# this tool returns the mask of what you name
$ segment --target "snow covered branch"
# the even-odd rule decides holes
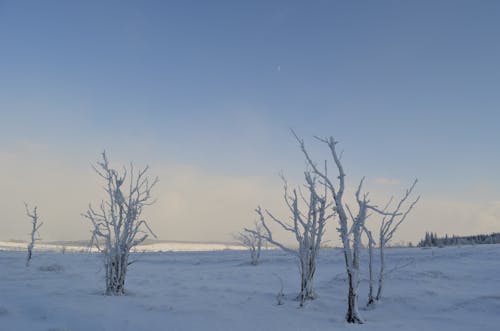
[[[327,210],[329,206],[327,202],[326,189],[319,193],[317,189],[318,180],[316,176],[306,171],[305,174],[305,186],[309,196],[304,196],[300,190],[294,189],[290,193],[287,181],[282,177],[284,184],[284,200],[291,214],[291,223],[285,222],[276,217],[266,209],[265,216],[260,206],[255,210],[259,217],[260,223],[263,229],[263,233],[259,234],[254,230],[244,229],[253,234],[259,235],[270,243],[285,251],[298,257],[299,261],[299,268],[301,279],[301,290],[298,298],[302,307],[306,300],[314,299],[315,295],[313,288],[313,281],[316,268],[316,260],[321,246],[321,242],[325,229],[326,222],[333,217],[333,214],[328,214]],[[266,216],[286,231],[293,233],[298,244],[298,249],[292,249],[274,239],[271,231],[266,222]],[[300,206],[299,199],[304,205],[303,210]]]
[[[255,222],[254,227],[252,231],[245,229],[236,236],[236,239],[243,245],[249,249],[251,260],[251,265],[257,265],[260,259],[261,251],[263,240],[263,229],[260,223]]]
[[[125,291],[125,280],[129,259],[130,250],[144,241],[150,235],[155,236],[146,221],[140,218],[143,208],[155,202],[152,198],[151,191],[158,181],[157,177],[153,179],[147,176],[148,166],[136,173],[131,163],[128,170],[124,167],[122,175],[116,170],[111,168],[105,152],[102,152],[102,161],[93,167],[97,174],[105,180],[106,200],[103,200],[97,210],[90,205],[87,211],[83,216],[89,220],[93,226],[91,243],[104,254],[106,275],[106,295],[122,295]],[[128,176],[128,187],[123,186]]]
[[[29,266],[32,257],[32,253],[35,245],[36,240],[40,240],[39,235],[39,230],[42,225],[43,225],[43,222],[39,223],[39,217],[36,205],[31,212],[27,203],[24,203],[26,212],[26,214],[31,220],[32,225],[32,229],[30,235],[30,241],[27,247],[27,255],[26,266]]]
[[[379,244],[380,266],[378,281],[378,287],[376,300],[381,300],[383,291],[383,286],[385,271],[385,247],[392,238],[398,228],[405,220],[408,215],[420,199],[419,195],[414,201],[409,204],[406,204],[414,189],[418,181],[416,178],[412,185],[405,192],[405,193],[398,203],[393,211],[387,212],[393,199],[388,202],[383,211],[379,212],[383,216],[379,230]],[[407,205],[406,209],[404,208],[405,204]]]
[[[322,138],[314,137],[320,142],[326,145],[337,169],[338,175],[336,177],[330,177],[327,173],[325,164],[325,170],[320,169],[310,156],[305,146],[304,141],[300,138],[292,131],[303,153],[308,164],[312,170],[313,174],[320,178],[329,190],[334,200],[334,205],[333,209],[339,220],[339,227],[337,228],[342,242],[345,261],[345,265],[348,278],[348,307],[345,320],[349,323],[363,323],[358,307],[359,266],[361,239],[362,232],[366,219],[368,216],[367,211],[370,207],[367,194],[361,195],[362,188],[364,179],[361,180],[356,191],[356,200],[358,204],[358,211],[355,216],[343,200],[345,188],[345,179],[346,175],[341,160],[341,154],[338,153],[337,148],[338,142],[332,137]]]

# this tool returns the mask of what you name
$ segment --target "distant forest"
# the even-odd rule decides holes
[[[487,244],[496,244],[500,243],[500,233],[484,234],[479,235],[463,236],[450,236],[446,235],[443,237],[438,237],[436,233],[426,232],[425,237],[418,243],[418,247],[438,247],[460,245]]]

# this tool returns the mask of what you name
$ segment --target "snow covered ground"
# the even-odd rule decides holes
[[[128,295],[121,297],[107,297],[102,295],[104,284],[100,256],[81,253],[35,252],[31,267],[25,268],[25,252],[6,251],[0,252],[0,330],[10,331],[37,330],[93,330],[149,330],[383,330],[500,330],[500,244],[436,249],[391,249],[387,251],[388,268],[411,261],[410,265],[389,274],[385,289],[385,299],[372,310],[361,310],[366,321],[365,325],[349,325],[344,322],[346,303],[346,290],[342,256],[340,250],[324,250],[320,257],[315,285],[319,298],[300,310],[294,298],[298,291],[297,260],[279,251],[264,251],[262,262],[259,266],[249,266],[247,251],[141,253],[134,256],[139,260],[130,266],[127,281]],[[283,278],[286,300],[284,305],[276,306],[276,295],[280,287],[278,277]],[[364,306],[367,291],[366,270],[361,285],[360,306]]]

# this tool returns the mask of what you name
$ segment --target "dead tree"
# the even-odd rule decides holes
[[[307,300],[314,299],[316,295],[313,288],[313,282],[316,269],[316,261],[320,250],[322,237],[324,233],[326,222],[334,215],[326,213],[328,206],[327,202],[326,189],[322,192],[317,191],[318,178],[309,172],[305,172],[306,187],[308,196],[304,196],[301,190],[294,189],[289,193],[287,181],[282,177],[284,184],[284,200],[291,214],[291,223],[282,221],[266,209],[265,214],[259,206],[256,210],[262,226],[264,229],[262,236],[265,240],[283,250],[298,257],[301,286],[298,298],[301,308]],[[266,222],[266,216],[285,230],[294,234],[298,244],[298,249],[293,249],[288,247],[279,242],[274,239],[271,231]],[[306,206],[302,210],[299,205],[299,200]],[[257,234],[257,231],[246,229],[247,231]]]
[[[43,224],[43,222],[39,223],[39,216],[37,210],[37,206],[34,207],[32,211],[30,211],[30,210],[27,203],[24,203],[26,211],[26,215],[31,219],[32,227],[32,229],[30,235],[30,241],[27,247],[27,253],[26,266],[29,266],[32,256],[33,251],[35,244],[36,241],[40,240],[39,234],[39,230],[40,228]]]
[[[105,295],[121,295],[125,293],[125,280],[129,263],[130,250],[144,241],[149,234],[154,235],[146,221],[140,218],[144,208],[154,203],[151,195],[151,191],[158,181],[157,177],[153,179],[147,176],[148,166],[136,173],[132,164],[130,164],[128,175],[125,166],[122,174],[111,168],[105,152],[102,152],[102,161],[93,167],[97,174],[105,180],[106,199],[101,202],[99,209],[94,209],[90,204],[87,211],[83,216],[89,220],[93,227],[91,245],[95,245],[98,251],[103,253],[104,259],[106,288]],[[128,176],[128,188],[124,184]]]
[[[297,140],[309,166],[311,167],[313,173],[318,176],[328,189],[334,200],[334,211],[338,217],[339,223],[338,230],[343,247],[346,270],[348,278],[348,306],[345,320],[349,323],[363,323],[363,319],[360,315],[358,308],[359,263],[361,240],[361,236],[367,216],[367,210],[376,208],[370,205],[366,193],[361,197],[362,179],[356,192],[356,199],[358,203],[358,212],[356,216],[353,215],[343,200],[345,188],[345,173],[341,162],[341,158],[336,149],[337,142],[332,137],[326,138],[315,138],[327,146],[338,171],[338,176],[330,178],[326,171],[320,170],[316,163],[312,160],[305,147],[304,141],[293,132],[294,135]],[[349,222],[348,212],[352,218]]]
[[[251,260],[251,265],[257,265],[260,258],[263,241],[262,231],[263,227],[258,223],[256,221],[252,230],[256,232],[252,232],[246,229],[236,235],[236,239],[244,246],[249,249]]]
[[[407,190],[392,212],[384,212],[379,231],[379,242],[380,268],[378,278],[378,288],[376,298],[377,301],[381,300],[383,291],[383,285],[385,270],[385,253],[384,249],[389,242],[400,225],[403,223],[407,216],[421,197],[419,196],[404,209],[405,203],[407,201],[418,181],[416,179],[408,190]],[[388,209],[392,201],[392,197],[385,208]]]

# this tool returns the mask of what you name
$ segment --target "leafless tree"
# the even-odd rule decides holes
[[[27,253],[26,266],[29,266],[31,260],[34,247],[37,240],[40,240],[39,234],[39,230],[40,228],[43,224],[43,222],[40,223],[39,217],[36,205],[31,212],[27,203],[24,203],[26,212],[26,214],[31,220],[32,225],[32,229],[30,235],[30,241],[27,247]]]
[[[360,257],[361,237],[368,214],[369,209],[381,212],[374,206],[369,203],[368,194],[361,194],[363,179],[360,183],[356,192],[356,198],[358,205],[358,211],[355,217],[344,201],[345,181],[346,175],[342,166],[341,157],[337,151],[336,146],[338,143],[333,137],[323,138],[316,137],[317,140],[323,143],[327,146],[338,172],[337,177],[329,177],[325,170],[321,170],[312,159],[307,151],[303,140],[293,133],[297,140],[309,166],[311,167],[313,173],[325,184],[334,200],[334,211],[338,217],[339,223],[338,231],[342,242],[345,261],[346,270],[348,278],[348,307],[345,320],[349,323],[364,323],[359,311],[358,306],[359,267]]]
[[[151,194],[152,189],[158,183],[158,178],[151,179],[147,174],[148,166],[135,173],[132,163],[128,170],[124,167],[122,174],[110,167],[106,154],[102,152],[102,161],[93,167],[97,174],[105,180],[105,190],[107,197],[101,203],[97,210],[90,205],[87,211],[83,216],[89,220],[93,226],[91,243],[104,255],[106,290],[106,295],[121,295],[125,293],[125,281],[131,249],[144,241],[149,234],[154,235],[146,221],[140,218],[144,208],[154,203]],[[124,184],[128,177],[128,188]]]
[[[384,211],[383,216],[379,230],[379,242],[380,268],[378,278],[378,288],[376,297],[376,301],[381,300],[383,291],[383,285],[385,270],[385,252],[384,250],[386,246],[390,241],[398,228],[405,220],[407,216],[419,200],[420,196],[417,197],[413,202],[408,205],[406,203],[418,181],[415,179],[410,188],[408,188],[403,196],[399,201],[392,212],[388,212]],[[385,210],[389,208],[392,202],[393,198],[391,198],[386,206]],[[405,205],[407,206],[405,210]]]
[[[250,252],[251,262],[252,265],[257,265],[259,261],[261,253],[261,250],[263,242],[263,228],[259,223],[255,222],[253,230],[254,232],[249,231],[245,229],[237,235],[235,236],[238,241],[243,245],[248,248],[249,252]]]
[[[303,195],[301,189],[293,189],[290,193],[286,179],[282,176],[284,184],[284,200],[291,214],[291,223],[283,221],[276,217],[269,211],[265,209],[265,214],[259,206],[256,211],[259,216],[261,224],[264,229],[262,236],[265,240],[281,249],[298,257],[301,283],[301,289],[298,297],[301,308],[307,300],[314,299],[315,295],[313,288],[313,282],[316,269],[316,261],[320,250],[322,237],[324,233],[326,222],[334,215],[325,213],[328,209],[327,198],[327,192],[325,187],[324,192],[318,192],[317,187],[318,182],[317,177],[306,171],[305,174],[307,196]],[[298,249],[293,249],[288,247],[274,239],[271,231],[266,222],[266,216],[285,230],[294,234],[298,244]],[[257,231],[246,229],[247,231],[257,234]],[[302,208],[298,204],[303,204],[306,206]]]
[[[378,210],[376,206],[370,204],[368,198],[368,193],[363,194],[361,198],[361,191],[364,180],[364,178],[361,180],[355,195],[358,206],[358,212],[355,217],[346,203],[345,206],[351,218],[352,223],[351,224],[347,234],[347,240],[352,242],[352,263],[351,272],[352,282],[349,288],[349,293],[348,300],[350,300],[348,306],[347,321],[351,323],[364,323],[357,308],[358,290],[360,275],[360,258],[361,254],[360,250],[362,243],[362,233],[366,232],[369,238],[369,249],[370,289],[370,296],[374,293],[372,292],[373,286],[373,257],[372,253],[373,241],[371,234],[367,229],[365,225],[367,218],[369,217],[368,210],[373,210],[377,212],[383,212]]]

